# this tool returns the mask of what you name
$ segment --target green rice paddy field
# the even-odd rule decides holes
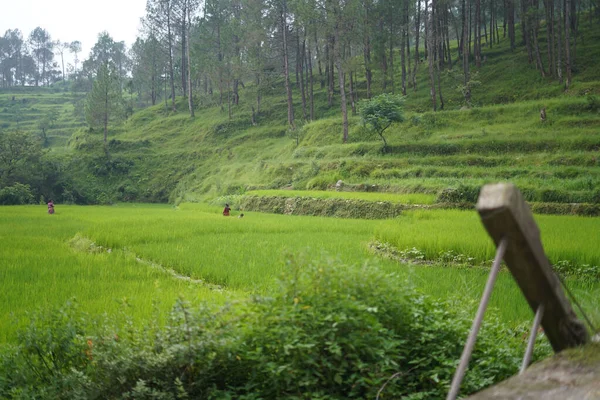
[[[475,308],[488,274],[485,268],[470,268],[440,261],[439,255],[450,252],[483,261],[493,258],[493,247],[474,211],[428,210],[408,212],[393,220],[374,221],[276,215],[247,212],[243,219],[221,217],[220,208],[199,204],[183,204],[176,208],[166,205],[127,204],[114,206],[57,206],[57,213],[52,216],[46,214],[45,206],[0,207],[0,323],[0,344],[14,341],[20,327],[26,324],[29,312],[42,308],[61,306],[74,297],[82,309],[93,315],[118,315],[124,306],[135,319],[142,321],[157,311],[166,312],[181,295],[193,303],[205,301],[221,303],[273,290],[289,256],[302,254],[312,258],[331,257],[347,264],[362,265],[367,262],[373,267],[397,273],[404,282],[431,296],[443,299],[459,298],[464,307]],[[575,265],[600,265],[600,219],[562,216],[537,216],[544,244],[552,262],[567,261]],[[532,314],[509,274],[502,271],[492,299],[492,306],[505,323],[515,325],[531,320]],[[600,294],[600,283],[595,279],[567,278],[568,284],[596,322],[600,322],[600,308],[596,305]],[[374,240],[388,243],[401,250],[416,248],[431,264],[404,264],[375,256],[367,246]]]

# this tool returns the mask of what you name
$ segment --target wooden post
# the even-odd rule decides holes
[[[558,352],[564,349],[584,344],[589,341],[589,335],[583,323],[577,318],[545,253],[540,238],[540,233],[529,208],[518,189],[512,184],[493,184],[482,187],[476,208],[485,227],[497,246],[504,237],[509,240],[504,259],[507,265],[534,313],[541,304],[544,308],[542,325],[554,351]]]

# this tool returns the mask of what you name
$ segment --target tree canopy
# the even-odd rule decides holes
[[[87,96],[85,109],[86,119],[91,129],[102,128],[104,133],[104,143],[107,144],[108,126],[113,122],[121,119],[124,107],[121,89],[118,74],[114,68],[105,63],[99,67],[93,85],[92,90]]]
[[[387,149],[387,142],[383,134],[386,129],[390,127],[392,123],[403,121],[402,106],[404,99],[401,95],[382,94],[371,99],[363,100],[360,104],[360,114],[364,124],[368,126],[380,136],[384,144],[384,153]]]

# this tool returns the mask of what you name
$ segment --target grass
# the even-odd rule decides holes
[[[428,259],[434,259],[439,256],[440,251],[452,251],[458,254],[465,254],[479,261],[493,260],[495,249],[475,211],[445,210],[415,210],[407,211],[395,219],[395,223],[381,225],[374,234],[378,240],[389,243],[400,249],[415,247],[423,252]],[[542,242],[550,261],[554,263],[566,260],[576,264],[600,265],[600,247],[598,247],[596,233],[600,231],[600,219],[589,217],[536,215],[535,218],[540,227]]]
[[[485,269],[457,268],[446,265],[403,265],[386,259],[376,260],[366,245],[375,237],[392,241],[399,246],[416,247],[433,255],[453,248],[487,260],[492,249],[474,214],[451,211],[426,211],[387,221],[372,221],[274,215],[248,212],[244,219],[221,217],[220,208],[199,204],[183,204],[176,208],[162,205],[64,206],[59,204],[55,216],[46,215],[44,206],[0,207],[0,234],[3,238],[0,250],[0,276],[5,288],[0,296],[0,342],[13,341],[17,329],[25,323],[26,313],[38,307],[58,306],[75,296],[83,309],[94,315],[118,314],[124,300],[133,306],[132,313],[139,321],[147,318],[156,306],[162,313],[181,295],[192,301],[224,302],[254,293],[267,293],[275,288],[276,278],[281,274],[288,255],[308,254],[311,258],[323,253],[349,265],[362,265],[370,259],[372,267],[395,273],[422,292],[440,299],[460,298],[468,309],[473,312],[487,277]],[[598,251],[592,240],[599,220],[567,217],[539,218],[548,255],[577,262],[598,260]],[[491,303],[502,320],[511,326],[531,320],[532,314],[510,275],[504,271],[500,276]],[[600,293],[598,282],[584,282],[571,278],[568,283],[596,320],[600,320],[595,300]],[[210,290],[211,286],[192,284],[136,260],[136,257],[172,269],[181,275],[204,280],[208,284],[222,285],[223,291]],[[94,253],[68,243],[76,236],[90,240],[105,249]],[[568,232],[572,241],[560,241],[560,230]]]
[[[50,306],[59,306],[74,296],[86,312],[97,315],[117,313],[124,303],[134,307],[138,318],[146,318],[152,314],[153,305],[164,311],[170,308],[180,294],[192,299],[209,299],[213,301],[222,301],[226,298],[221,294],[201,285],[192,285],[182,280],[172,279],[165,273],[140,264],[132,255],[122,251],[91,253],[76,250],[69,245],[69,241],[79,232],[107,217],[108,209],[91,207],[87,208],[60,206],[56,215],[50,216],[44,212],[44,206],[31,207],[0,207],[0,235],[2,242],[0,249],[0,280],[3,284],[3,289],[0,293],[0,343],[14,336],[15,330],[24,324],[29,311]],[[145,206],[143,211],[133,207],[112,209],[113,218],[126,214],[133,218],[141,213],[156,212],[165,207],[155,207]],[[236,294],[230,293],[228,298]]]
[[[294,190],[254,190],[244,193],[248,195],[264,196],[293,197],[330,198],[353,199],[364,200],[369,201],[386,202],[405,204],[434,204],[436,196],[428,194],[418,193],[399,194],[393,193],[379,193],[357,192],[308,191]]]

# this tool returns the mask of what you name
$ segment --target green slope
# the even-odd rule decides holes
[[[585,25],[581,34],[573,84],[567,92],[556,79],[544,78],[529,63],[523,46],[511,53],[506,39],[492,49],[484,49],[485,62],[479,71],[472,65],[473,78],[481,83],[473,89],[473,108],[466,108],[457,86],[461,81],[460,67],[456,65],[442,74],[445,110],[431,112],[425,64],[420,65],[416,90],[409,87],[406,100],[405,122],[392,126],[386,133],[391,149],[384,156],[378,136],[368,133],[357,116],[350,117],[350,143],[341,144],[342,130],[337,93],[332,108],[327,105],[326,91],[319,88],[317,79],[315,97],[316,121],[303,123],[299,89],[294,86],[294,95],[297,130],[289,131],[286,126],[286,105],[282,82],[277,82],[264,94],[256,125],[251,124],[251,107],[255,103],[251,86],[241,92],[240,106],[233,106],[231,119],[226,108],[215,104],[216,99],[199,95],[200,104],[194,120],[188,117],[185,98],[177,98],[178,112],[166,112],[163,103],[137,112],[120,127],[110,132],[109,155],[104,152],[100,134],[77,128],[81,122],[73,119],[66,93],[39,94],[39,107],[32,104],[20,123],[21,128],[36,131],[35,120],[55,103],[59,118],[50,132],[50,144],[58,148],[65,143],[66,132],[73,133],[68,143],[74,184],[69,189],[73,199],[80,202],[131,200],[152,201],[197,201],[229,194],[239,194],[252,189],[324,189],[341,179],[351,188],[359,189],[374,185],[380,190],[404,193],[418,192],[439,194],[448,188],[461,188],[458,201],[471,201],[482,183],[509,179],[521,187],[529,201],[600,203],[600,99],[600,75],[595,67],[600,61],[600,28]],[[2,93],[0,97],[0,123],[5,129],[14,128],[14,122],[5,122],[10,112],[10,94]],[[365,98],[365,84],[359,70],[358,97]],[[549,118],[542,124],[538,114],[543,106]],[[380,89],[377,70],[374,77],[375,90]],[[400,71],[396,71],[396,88],[400,86]],[[539,47],[546,48],[543,35]]]

